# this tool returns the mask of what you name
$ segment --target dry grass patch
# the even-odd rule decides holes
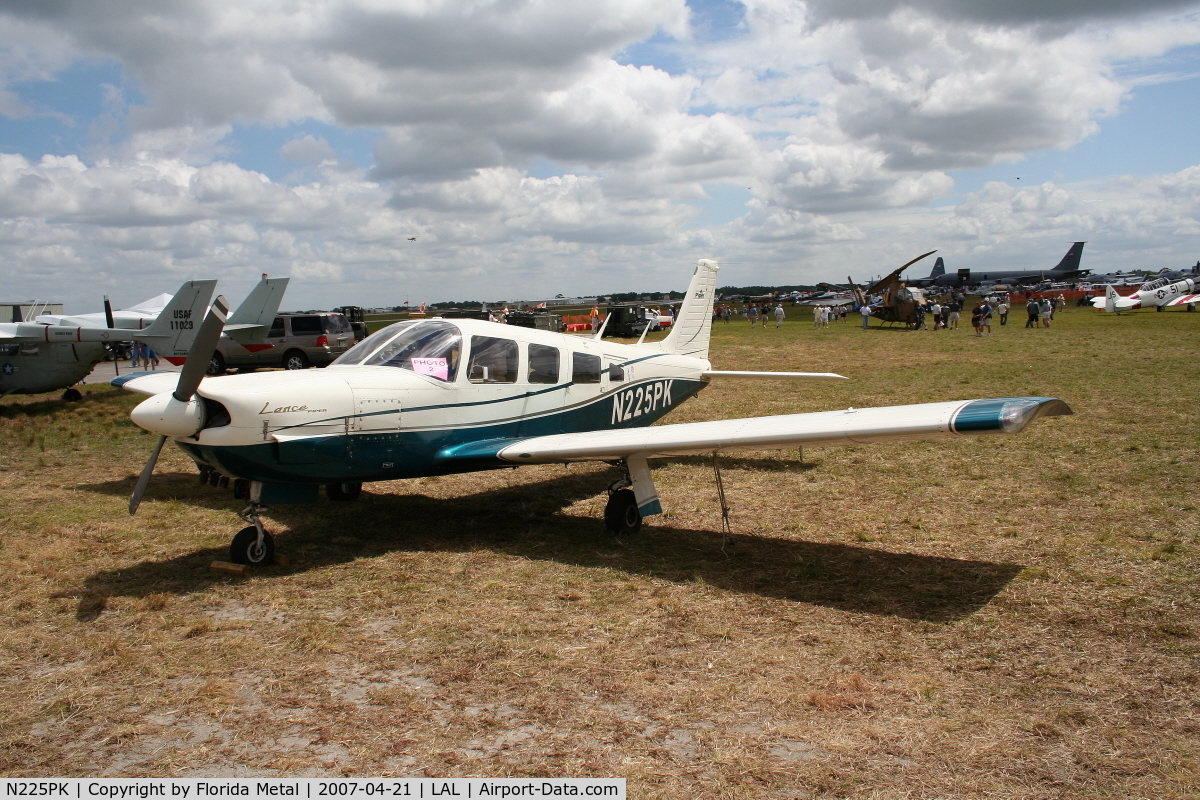
[[[168,448],[138,518],[125,514],[127,495],[153,441],[126,421],[137,398],[91,386],[77,407],[44,398],[8,398],[0,409],[4,503],[0,510],[0,770],[6,775],[619,775],[637,797],[1185,797],[1197,794],[1200,527],[1196,515],[1200,373],[1193,372],[1200,315],[1169,313],[1115,318],[1071,311],[1048,332],[999,327],[992,338],[786,325],[782,331],[717,326],[713,342],[716,368],[834,370],[855,378],[839,384],[719,383],[667,419],[678,421],[984,396],[1055,395],[1070,401],[1078,415],[1041,423],[1023,436],[869,447],[741,454],[721,459],[735,535],[724,542],[709,458],[662,462],[655,473],[667,511],[633,539],[608,538],[599,519],[611,471],[602,465],[556,466],[373,485],[358,503],[275,508],[267,521],[292,562],[242,579],[216,579],[206,570],[238,525],[229,495],[197,484],[188,459]]]

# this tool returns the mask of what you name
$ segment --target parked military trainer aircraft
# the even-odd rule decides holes
[[[1174,281],[1168,278],[1160,278],[1145,283],[1135,292],[1127,296],[1120,296],[1111,285],[1106,286],[1105,296],[1092,298],[1092,305],[1107,312],[1118,312],[1147,307],[1154,307],[1161,312],[1165,307],[1180,305],[1192,305],[1200,303],[1200,294],[1196,294],[1197,280],[1192,278],[1184,278]]]
[[[249,500],[240,515],[250,524],[233,538],[229,559],[242,564],[271,563],[275,547],[259,516],[267,504],[316,501],[321,484],[333,500],[353,500],[366,482],[572,461],[600,461],[620,464],[625,475],[610,487],[604,522],[612,533],[636,533],[644,517],[662,512],[647,459],[675,455],[1020,431],[1038,417],[1072,413],[1062,400],[1040,397],[998,398],[656,426],[648,426],[719,378],[841,378],[832,374],[714,371],[707,356],[718,263],[699,261],[674,325],[666,338],[655,343],[625,344],[475,320],[434,318],[399,322],[369,336],[324,370],[203,377],[225,313],[222,297],[212,306],[180,375],[142,374],[117,378],[112,384],[149,395],[131,414],[136,425],[161,436],[130,498],[130,513],[136,512],[163,443],[170,437],[209,475],[234,483],[234,494]]]

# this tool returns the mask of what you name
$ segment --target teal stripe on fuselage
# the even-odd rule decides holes
[[[501,445],[490,443],[497,439],[511,443],[532,437],[597,430],[640,427],[651,424],[706,386],[706,381],[674,378],[640,380],[621,390],[611,391],[583,404],[558,412],[461,427],[353,433],[340,436],[323,436],[289,442],[271,442],[239,446],[210,446],[186,442],[178,444],[194,458],[234,477],[277,483],[367,482],[459,473],[515,466],[494,457]],[[613,408],[619,394],[663,380],[673,380],[670,405],[649,409],[635,417],[616,422]]]

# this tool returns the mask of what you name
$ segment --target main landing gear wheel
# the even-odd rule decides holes
[[[274,549],[273,537],[264,530],[261,546],[258,541],[258,530],[255,526],[251,525],[238,532],[233,539],[230,548],[230,562],[237,564],[256,566],[272,565],[274,559]]]
[[[357,500],[362,492],[362,482],[340,482],[326,485],[326,493],[329,499],[333,501],[342,502]]]
[[[633,535],[639,532],[642,524],[642,519],[638,509],[635,495],[631,489],[625,488],[611,492],[604,514],[605,525],[609,532],[615,535]]]
[[[82,395],[80,391],[74,388],[69,388],[62,394],[62,400],[69,402],[77,402],[82,399]]]

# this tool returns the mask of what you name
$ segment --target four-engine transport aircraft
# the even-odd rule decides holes
[[[625,475],[610,487],[604,522],[613,533],[635,533],[645,516],[661,513],[648,459],[691,454],[1022,431],[1034,418],[1072,413],[1063,401],[1044,397],[1015,397],[648,426],[719,378],[841,378],[832,374],[713,371],[708,354],[718,263],[700,260],[670,334],[660,342],[628,344],[467,319],[423,319],[398,322],[368,337],[323,370],[203,377],[225,313],[220,297],[206,318],[181,374],[145,373],[115,379],[112,384],[149,395],[130,415],[137,425],[161,436],[130,497],[130,513],[135,513],[164,442],[170,437],[207,473],[234,480],[234,496],[248,500],[240,515],[250,524],[233,538],[229,560],[244,564],[271,563],[275,547],[259,516],[267,504],[316,501],[322,484],[332,500],[353,500],[365,482],[487,470],[528,464],[597,461],[620,464]]]
[[[1180,305],[1194,305],[1200,302],[1200,294],[1196,294],[1197,280],[1193,278],[1185,278],[1174,281],[1168,278],[1161,278],[1145,283],[1135,292],[1127,296],[1120,296],[1111,285],[1106,286],[1105,296],[1093,298],[1091,305],[1107,312],[1119,312],[1141,308],[1155,307],[1156,311],[1161,311],[1166,307]]]
[[[1044,280],[1057,281],[1071,281],[1091,271],[1079,268],[1083,247],[1086,242],[1074,242],[1059,263],[1050,270],[992,270],[980,271],[961,269],[935,277],[931,276],[930,284],[935,286],[962,287],[974,285],[1001,283],[1036,283]]]

